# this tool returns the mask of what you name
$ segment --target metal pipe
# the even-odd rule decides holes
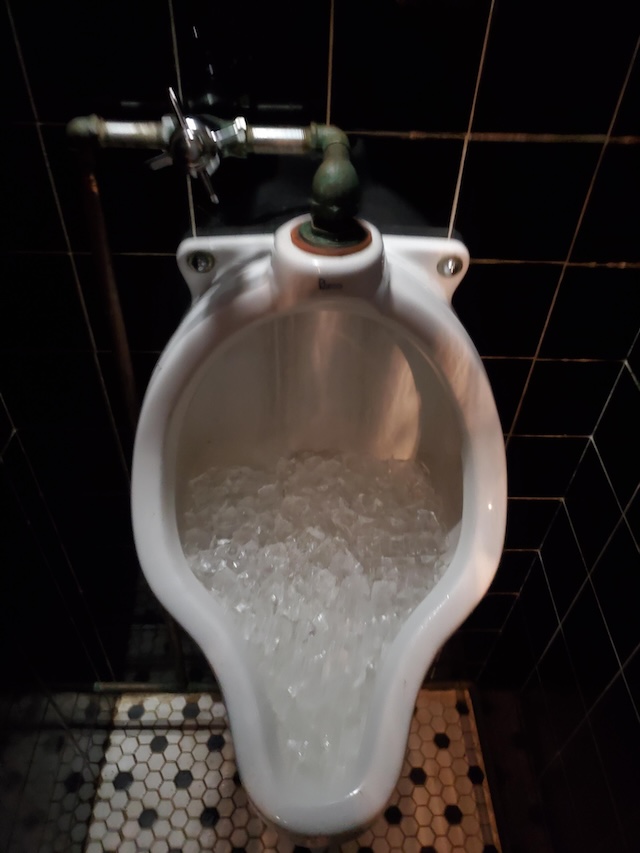
[[[139,411],[139,403],[130,350],[115,277],[104,216],[96,174],[95,159],[91,145],[82,145],[78,152],[81,169],[81,177],[84,191],[83,196],[92,253],[94,258],[99,291],[105,312],[108,318],[112,345],[115,356],[122,402],[130,432],[129,439],[130,445],[136,429]]]
[[[313,148],[314,135],[311,127],[281,127],[247,126],[246,135],[246,148],[248,152],[259,154],[302,155],[309,153]]]
[[[145,121],[140,122],[108,121],[96,115],[73,118],[67,125],[67,134],[70,139],[82,142],[91,142],[96,141],[100,147],[156,149],[162,149],[167,146],[173,127],[173,123]]]

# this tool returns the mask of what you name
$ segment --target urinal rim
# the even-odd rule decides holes
[[[143,570],[153,590],[162,603],[192,635],[215,670],[225,696],[234,731],[237,759],[246,785],[256,806],[271,819],[295,833],[333,835],[370,821],[385,804],[400,769],[415,698],[425,672],[440,646],[464,619],[486,591],[495,572],[503,544],[506,510],[506,470],[502,432],[488,380],[478,353],[448,303],[411,281],[411,274],[402,269],[389,286],[383,300],[374,308],[424,341],[426,325],[440,349],[439,364],[457,406],[463,433],[463,518],[460,538],[451,566],[432,594],[417,607],[393,643],[399,653],[386,657],[377,680],[363,741],[374,744],[362,761],[353,786],[321,802],[295,790],[283,797],[274,781],[268,747],[269,724],[250,665],[237,650],[222,611],[189,570],[176,572],[177,564],[186,566],[177,535],[170,536],[171,524],[166,523],[173,506],[167,507],[162,485],[162,461],[172,414],[182,401],[186,376],[236,331],[246,327],[249,319],[281,316],[272,282],[265,274],[262,283],[238,297],[253,303],[235,329],[218,327],[214,335],[210,327],[220,317],[204,311],[195,323],[190,312],[182,323],[188,332],[177,332],[165,350],[147,392],[136,437],[132,475],[132,506],[134,534]],[[463,396],[459,383],[461,363],[469,369]],[[474,417],[483,426],[470,431],[469,426]],[[375,734],[385,730],[385,746]],[[455,365],[459,379],[450,373]]]

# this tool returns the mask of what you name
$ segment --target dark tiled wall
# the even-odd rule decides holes
[[[474,261],[453,302],[479,348],[492,383],[508,445],[509,515],[505,555],[490,594],[444,649],[433,674],[437,678],[466,678],[522,690],[534,738],[539,738],[538,769],[556,837],[565,830],[552,820],[563,786],[571,788],[577,821],[593,812],[581,785],[586,754],[595,759],[598,790],[611,813],[615,844],[631,829],[619,781],[630,766],[617,741],[607,750],[601,745],[625,733],[638,744],[640,639],[631,610],[638,581],[638,374],[637,336],[640,310],[640,125],[638,103],[640,8],[623,0],[611,0],[604,14],[575,0],[543,1],[530,8],[511,0],[333,0],[299,6],[293,2],[214,4],[201,0],[157,5],[71,0],[45,7],[31,0],[8,0],[0,11],[0,39],[7,68],[3,130],[6,154],[0,161],[5,211],[0,239],[0,368],[3,519],[8,519],[2,594],[12,596],[11,618],[2,624],[11,649],[20,635],[27,663],[13,666],[18,679],[37,677],[51,683],[119,678],[126,669],[126,646],[138,574],[129,525],[127,464],[130,446],[122,415],[107,319],[96,284],[75,160],[68,150],[63,127],[73,116],[95,112],[112,118],[155,117],[166,111],[167,86],[182,88],[184,98],[225,117],[240,113],[257,122],[292,123],[330,120],[350,132],[364,187],[363,212],[380,226],[426,224],[460,232]],[[174,170],[148,171],[144,151],[101,152],[98,176],[129,339],[141,388],[188,301],[173,261],[176,246],[185,235],[217,225],[263,223],[303,208],[312,165],[269,158],[226,163],[216,177],[222,204],[218,212]],[[27,627],[37,623],[48,639],[38,643]],[[601,831],[586,822],[585,848]],[[284,21],[300,26],[301,38],[292,40]],[[621,725],[607,729],[605,719],[619,711]]]

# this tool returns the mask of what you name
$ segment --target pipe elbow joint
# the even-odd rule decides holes
[[[360,191],[357,173],[350,159],[350,148],[348,138],[344,132],[332,126],[318,125],[314,127],[317,146],[323,153],[323,161],[317,170],[312,183],[312,199],[311,206],[313,219],[324,227],[335,226],[352,219],[357,213]]]

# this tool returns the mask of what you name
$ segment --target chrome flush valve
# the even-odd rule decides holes
[[[173,88],[169,88],[169,96],[177,124],[169,140],[168,149],[150,160],[149,164],[152,169],[157,170],[176,163],[184,166],[193,180],[200,178],[211,201],[218,204],[218,199],[211,181],[211,177],[217,169],[220,163],[217,135],[200,120],[194,117],[184,115],[181,104]]]

